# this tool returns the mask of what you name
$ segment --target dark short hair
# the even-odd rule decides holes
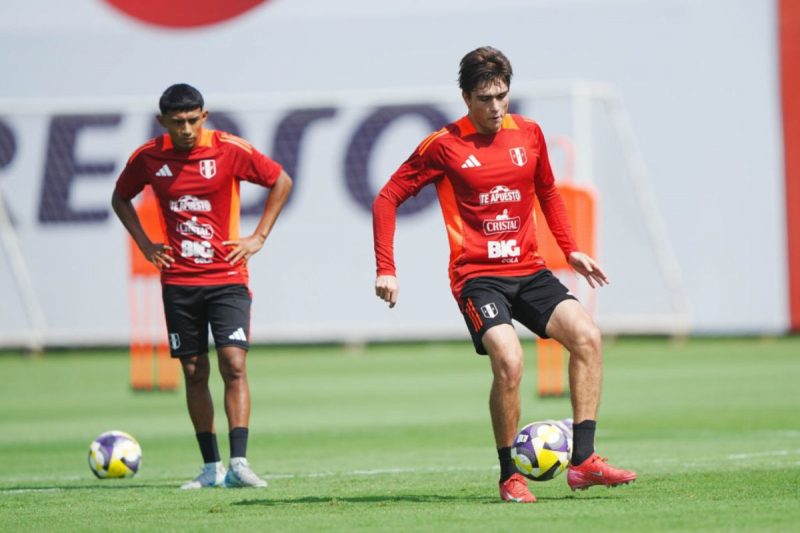
[[[195,88],[183,82],[178,84],[173,84],[164,91],[159,100],[159,107],[162,115],[169,112],[180,111],[189,111],[199,108],[204,109],[204,100],[202,94]]]
[[[502,52],[492,47],[486,46],[475,49],[464,56],[460,62],[459,85],[462,90],[468,94],[481,85],[498,79],[503,81],[509,88],[513,71],[509,60]]]

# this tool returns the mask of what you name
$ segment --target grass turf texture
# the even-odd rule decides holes
[[[791,531],[800,519],[800,443],[800,338],[774,339],[693,339],[681,344],[659,339],[624,339],[606,345],[604,390],[597,440],[598,451],[614,464],[639,471],[639,480],[633,485],[612,489],[598,487],[573,494],[566,485],[566,474],[546,483],[530,483],[540,502],[532,505],[507,504],[498,500],[496,456],[491,436],[487,402],[490,374],[487,360],[474,355],[468,343],[369,346],[359,352],[335,347],[273,347],[253,350],[248,362],[253,404],[249,457],[255,470],[269,479],[268,489],[220,489],[181,492],[177,487],[198,473],[201,460],[181,393],[132,393],[128,387],[128,358],[124,352],[64,352],[33,360],[6,353],[0,359],[0,531],[311,531],[531,531]],[[89,443],[98,433],[117,428],[134,434],[143,446],[143,467],[134,479],[95,480],[86,463]],[[529,340],[521,423],[570,415],[568,399],[536,399],[533,349]],[[228,450],[219,376],[214,374],[213,385],[223,458]]]

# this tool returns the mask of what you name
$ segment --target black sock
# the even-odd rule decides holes
[[[209,432],[201,432],[195,434],[200,448],[204,463],[220,462],[220,458],[216,436],[216,434]]]
[[[573,447],[571,460],[571,464],[576,466],[582,463],[594,453],[594,441],[596,425],[596,421],[592,420],[584,420],[578,424],[574,424],[573,429]]]
[[[230,431],[229,435],[231,458],[238,457],[246,458],[248,436],[249,432],[248,428],[244,427],[236,427]]]
[[[497,450],[499,459],[501,472],[500,479],[501,483],[505,481],[515,473],[517,472],[515,465],[511,456],[511,447],[505,447]]]

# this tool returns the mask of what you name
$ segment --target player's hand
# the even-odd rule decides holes
[[[603,286],[610,283],[606,275],[600,267],[591,257],[584,253],[575,251],[571,253],[569,257],[569,262],[573,269],[584,277],[592,288]]]
[[[399,287],[396,276],[388,275],[381,275],[376,278],[375,285],[375,292],[378,297],[388,303],[390,308],[392,308],[396,305],[398,297]]]
[[[235,265],[240,261],[246,262],[263,247],[265,239],[257,235],[250,235],[250,236],[234,240],[225,241],[221,244],[225,246],[231,246],[234,248],[226,255],[225,260],[231,263],[231,265]]]
[[[160,270],[171,267],[175,260],[172,255],[172,248],[164,243],[155,243],[149,242],[140,249],[148,261],[150,262]]]

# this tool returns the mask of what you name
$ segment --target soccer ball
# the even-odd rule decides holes
[[[527,478],[536,481],[546,481],[552,479],[562,473],[568,466],[572,449],[572,441],[571,420],[562,421],[549,420],[530,423],[521,429],[517,435],[511,450],[511,454],[518,471]]]
[[[91,443],[88,458],[89,465],[93,473],[99,478],[121,478],[135,476],[141,464],[142,454],[141,447],[134,437],[127,433],[120,431],[108,431],[100,435]]]

